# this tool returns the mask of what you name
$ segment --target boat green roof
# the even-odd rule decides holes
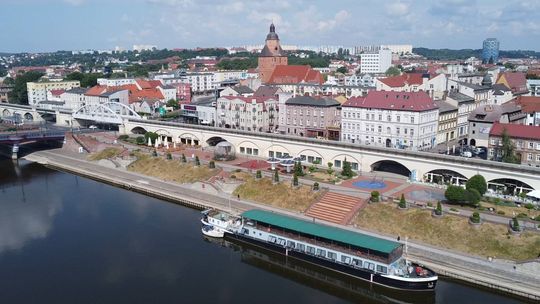
[[[243,212],[241,216],[255,221],[269,224],[273,226],[279,227],[318,237],[351,245],[388,254],[402,245],[400,243],[378,238],[363,234],[347,230],[311,222],[298,219],[267,211],[256,209]]]

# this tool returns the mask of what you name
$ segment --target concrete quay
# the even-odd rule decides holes
[[[225,193],[209,193],[208,189],[202,188],[198,190],[189,185],[168,182],[155,178],[120,169],[107,167],[82,159],[77,155],[59,149],[55,150],[35,152],[25,157],[28,161],[34,161],[59,170],[68,172],[102,182],[197,209],[214,208],[231,211],[237,213],[247,209],[256,208],[277,212],[309,220],[313,219],[300,213],[282,209],[245,200],[240,200]],[[484,259],[426,245],[410,241],[407,244],[407,254],[408,258],[431,267],[441,275],[518,296],[529,301],[540,301],[540,274],[515,268],[515,264],[502,261],[496,261],[490,262]],[[370,231],[325,222],[325,224],[351,230],[385,239],[395,240],[395,237],[383,235]]]

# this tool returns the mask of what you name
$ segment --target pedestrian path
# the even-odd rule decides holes
[[[363,199],[334,192],[327,192],[321,197],[319,201],[313,204],[305,213],[307,216],[326,221],[340,224],[347,225],[352,218],[365,203]]]

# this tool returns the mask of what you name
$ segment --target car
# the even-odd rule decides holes
[[[90,125],[89,128],[89,129],[93,129],[92,130],[99,128],[98,127],[94,125]]]
[[[482,154],[486,152],[486,148],[482,147],[475,147],[473,151],[475,155],[477,155]]]
[[[460,156],[468,158],[471,158],[472,157],[472,153],[469,151],[465,151],[461,152]]]

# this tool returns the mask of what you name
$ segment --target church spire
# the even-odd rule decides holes
[[[273,21],[270,26],[270,33],[275,33],[275,27],[273,23]]]

